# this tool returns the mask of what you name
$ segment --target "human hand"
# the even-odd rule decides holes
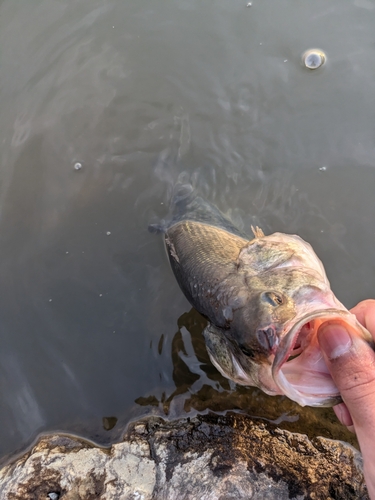
[[[364,474],[370,497],[375,500],[375,353],[363,340],[354,336],[344,328],[342,324],[332,322],[322,325],[318,332],[318,340],[331,375],[342,396],[343,402],[333,408],[341,423],[357,434],[364,462]],[[361,302],[351,310],[358,320],[371,334],[375,340],[375,300],[366,300]]]

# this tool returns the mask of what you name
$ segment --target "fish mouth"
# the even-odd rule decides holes
[[[353,314],[346,310],[326,309],[305,315],[298,320],[282,339],[274,359],[272,370],[273,379],[282,392],[291,399],[303,406],[334,406],[342,401],[339,391],[334,382],[325,361],[317,339],[317,331],[324,323],[329,322],[341,323],[354,334],[363,338],[369,343],[374,343],[368,331],[360,325]]]

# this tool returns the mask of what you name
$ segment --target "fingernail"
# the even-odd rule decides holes
[[[350,336],[348,332],[341,324],[331,323],[325,323],[319,328],[318,333],[318,340],[321,348],[325,352],[329,359],[335,359],[347,353],[350,349],[352,345],[352,341]]]

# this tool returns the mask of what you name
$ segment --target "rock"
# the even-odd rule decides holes
[[[369,499],[363,479],[361,454],[345,442],[316,438],[310,441],[306,436],[275,428],[266,423],[240,414],[229,413],[224,416],[210,414],[169,422],[157,417],[150,417],[131,424],[123,441],[106,449],[72,436],[60,435],[42,437],[30,451],[0,471],[0,498],[6,500],[81,500],[100,499],[104,500],[193,499],[211,500],[250,499],[258,500],[279,499]]]

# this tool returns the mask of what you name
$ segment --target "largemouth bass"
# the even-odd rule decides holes
[[[172,269],[180,287],[188,300],[210,322],[204,331],[207,349],[212,362],[223,375],[241,385],[258,387],[269,395],[285,395],[303,406],[333,406],[341,401],[339,392],[332,379],[324,361],[317,339],[317,330],[322,323],[329,321],[342,322],[350,331],[359,336],[373,346],[373,341],[370,334],[333,294],[323,266],[310,245],[297,235],[276,233],[266,236],[259,227],[252,228],[253,238],[249,237],[236,228],[219,210],[197,197],[186,194],[176,202],[172,221],[164,227],[166,247]]]

